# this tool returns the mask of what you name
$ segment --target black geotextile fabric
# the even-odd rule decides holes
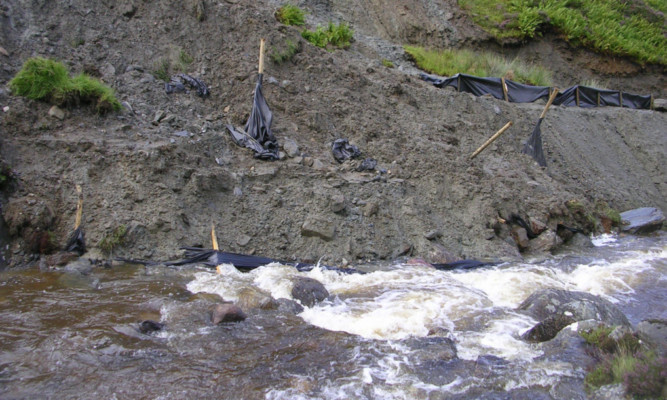
[[[72,252],[82,255],[86,252],[85,237],[83,228],[79,227],[71,234],[64,248],[65,251]]]
[[[633,109],[651,109],[651,95],[638,95],[619,91],[600,89],[585,86],[575,85],[558,93],[553,103],[554,105],[576,106],[588,108],[602,106],[620,106]],[[477,96],[490,95],[498,99],[504,99],[504,95],[501,78],[483,78],[465,74],[457,74],[448,78],[441,78],[421,73],[421,79],[441,88],[451,86],[462,92],[472,93]],[[548,100],[550,92],[550,87],[526,85],[509,80],[505,80],[508,101],[517,103],[532,102],[542,99]]]
[[[546,160],[544,156],[542,144],[541,131],[540,127],[543,120],[543,118],[540,118],[537,123],[527,142],[523,146],[522,153],[530,155],[541,167],[546,167]]]
[[[255,157],[266,160],[276,160],[279,158],[278,151],[278,144],[277,140],[271,131],[273,115],[262,93],[262,86],[263,74],[259,74],[254,94],[252,108],[250,116],[245,126],[245,131],[236,130],[232,125],[226,125],[236,143],[240,146],[249,148],[255,151]]]
[[[182,247],[185,252],[185,258],[181,260],[163,262],[122,258],[117,258],[118,261],[147,265],[185,266],[184,265],[200,264],[214,268],[222,264],[230,264],[242,271],[249,271],[259,267],[273,263],[277,263],[294,267],[301,272],[309,271],[318,266],[319,264],[296,262],[286,262],[261,256],[247,255],[197,247]],[[353,268],[341,268],[324,265],[319,265],[321,268],[347,274],[358,273],[364,273]]]
[[[165,83],[165,90],[168,95],[175,92],[187,92],[186,84],[192,89],[196,90],[198,96],[203,98],[209,96],[210,93],[208,88],[202,80],[198,79],[186,74],[178,74],[171,77],[170,82]]]
[[[352,158],[356,158],[361,156],[361,152],[358,147],[349,143],[348,139],[342,138],[334,141],[332,145],[332,152],[335,159],[340,163],[341,163],[348,159]]]

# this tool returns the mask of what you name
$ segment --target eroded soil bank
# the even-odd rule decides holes
[[[398,0],[395,8],[367,3],[346,8],[339,2],[306,1],[298,3],[309,11],[308,27],[331,19],[349,21],[358,38],[349,49],[327,52],[300,39],[300,29],[281,26],[272,15],[279,4],[273,1],[98,2],[72,1],[65,3],[11,0],[0,8],[0,44],[8,54],[0,54],[1,156],[17,178],[2,190],[2,210],[6,224],[8,264],[19,265],[33,261],[46,232],[61,246],[74,225],[77,183],[84,191],[84,225],[91,258],[105,258],[97,244],[119,226],[127,226],[128,234],[112,255],[136,258],[177,259],[182,245],[210,246],[209,229],[214,223],[222,249],[286,260],[322,261],[340,264],[418,255],[436,263],[459,258],[515,258],[553,248],[558,223],[587,232],[603,229],[604,203],[620,211],[643,206],[666,207],[664,112],[603,108],[599,109],[551,108],[542,126],[548,166],[545,170],[519,151],[538,119],[544,104],[515,104],[438,89],[420,80],[400,49],[401,43],[440,40],[451,46],[486,41],[451,2],[426,1],[417,3],[422,12]],[[122,113],[98,116],[88,107],[67,109],[63,120],[49,116],[49,105],[11,96],[7,84],[28,57],[39,55],[65,60],[73,72],[88,71],[114,88],[125,107]],[[251,108],[260,36],[267,38],[269,52],[282,48],[289,38],[303,49],[288,63],[266,65],[264,93],[275,116],[274,129],[285,157],[278,162],[255,161],[250,151],[234,145],[224,124],[243,125]],[[164,83],[152,75],[157,61],[185,52],[194,59],[186,71],[210,84],[211,96],[203,100],[194,93],[165,94]],[[345,137],[379,163],[375,172],[356,172],[357,161],[337,163],[331,153],[331,143]],[[521,217],[537,232],[551,233],[519,246],[510,221],[513,213]],[[509,120],[515,125],[471,162],[469,155]],[[660,88],[662,75],[653,73],[650,85]],[[384,58],[395,61],[396,69],[381,65]],[[637,85],[617,89],[642,91]]]

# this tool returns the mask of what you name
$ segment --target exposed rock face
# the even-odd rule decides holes
[[[646,234],[661,229],[665,220],[664,214],[659,209],[651,207],[646,207],[627,211],[620,214],[622,222],[622,231],[635,234]]]
[[[532,294],[517,308],[540,321],[541,322],[524,334],[524,339],[537,342],[549,340],[556,336],[562,328],[576,321],[591,320],[596,320],[611,326],[620,325],[629,326],[630,324],[627,318],[618,308],[608,301],[599,297],[583,292],[570,291],[554,289],[541,289]]]
[[[667,321],[663,320],[647,320],[641,322],[637,325],[636,330],[640,338],[648,343],[657,350],[657,352],[663,356],[667,356]]]
[[[293,280],[292,296],[296,300],[300,301],[303,306],[311,307],[329,297],[329,293],[322,283],[314,279],[305,277],[298,277]]]

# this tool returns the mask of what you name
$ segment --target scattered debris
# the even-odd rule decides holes
[[[204,98],[209,96],[210,92],[208,88],[205,83],[201,80],[193,77],[183,73],[182,73],[172,76],[170,82],[165,83],[165,90],[167,94],[178,92],[182,92],[189,93],[185,85],[187,84],[190,88],[196,90],[198,96]]]
[[[340,163],[341,163],[348,159],[352,158],[356,158],[361,156],[361,152],[358,147],[349,143],[348,139],[336,139],[332,146],[332,150],[334,158]]]

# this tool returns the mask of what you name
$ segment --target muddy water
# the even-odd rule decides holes
[[[417,265],[399,264],[365,267],[367,275],[344,275],[318,269],[303,274],[285,266],[273,265],[242,274],[230,266],[221,268],[222,275],[201,267],[173,268],[124,265],[107,269],[94,267],[89,273],[29,270],[0,272],[0,399],[68,398],[149,399],[279,399],[500,398],[509,394],[517,398],[586,398],[582,383],[586,371],[568,351],[554,357],[544,345],[527,344],[517,338],[537,321],[515,311],[516,306],[537,288],[550,287],[594,293],[616,303],[634,324],[646,318],[667,318],[667,235],[648,238],[595,238],[596,248],[523,263],[510,263],[468,272],[443,272]],[[208,311],[215,300],[207,292],[235,302],[250,293],[267,298],[290,299],[291,276],[305,275],[321,281],[332,295],[327,301],[299,312],[287,303],[245,309],[249,318],[241,323],[211,326]],[[163,322],[166,329],[148,336],[137,331],[139,322],[148,319]]]

